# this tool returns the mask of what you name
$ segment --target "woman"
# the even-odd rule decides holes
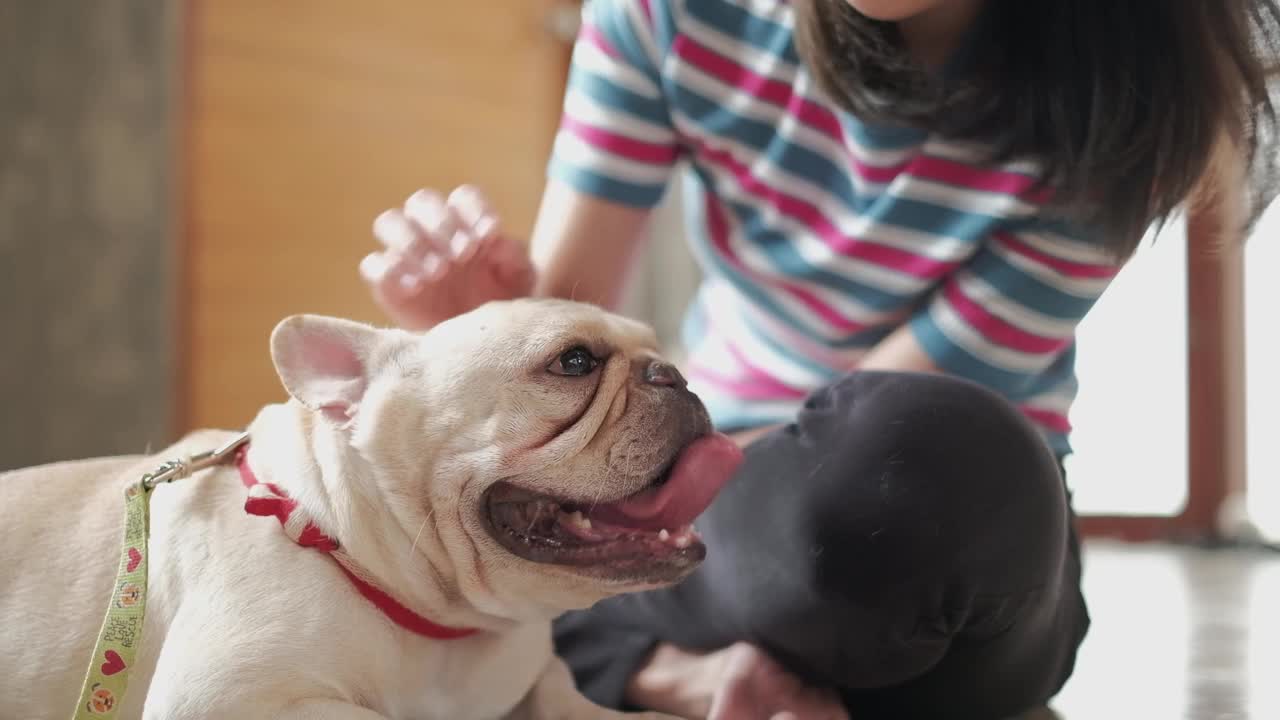
[[[1252,174],[1254,193],[1230,220],[1242,226],[1271,199],[1273,161],[1258,141],[1274,120],[1265,84],[1280,15],[1274,0],[1058,0],[590,0],[529,258],[521,244],[503,234],[478,191],[464,187],[444,198],[422,190],[374,223],[383,247],[360,265],[376,299],[403,326],[422,329],[487,300],[540,293],[614,305],[647,218],[679,163],[689,168],[688,233],[706,277],[685,325],[689,379],[721,429],[737,433],[746,447],[744,468],[698,524],[710,548],[706,565],[676,589],[619,598],[560,620],[555,641],[587,695],[609,707],[657,709],[690,718],[934,718],[996,720],[1045,704],[1069,677],[1089,619],[1079,588],[1079,549],[1059,462],[1070,450],[1067,414],[1075,391],[1074,330],[1149,228],[1219,185]]]

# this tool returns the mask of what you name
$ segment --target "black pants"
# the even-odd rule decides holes
[[[744,639],[761,647],[801,676],[838,689],[857,719],[999,720],[1047,702],[1069,677],[1090,620],[1080,590],[1079,548],[1059,460],[1025,418],[1002,398],[975,384],[939,375],[862,372],[813,393],[794,422],[749,445],[743,467],[697,524],[709,548],[706,562],[684,582],[669,589],[614,598],[585,611],[567,614],[556,623],[556,650],[570,664],[580,689],[598,704],[624,710],[623,687],[641,660],[660,639],[690,649],[717,649]]]

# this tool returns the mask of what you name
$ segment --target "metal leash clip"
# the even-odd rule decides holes
[[[169,460],[153,471],[144,475],[141,481],[145,489],[149,491],[153,489],[159,484],[186,478],[200,470],[220,464],[226,460],[250,438],[248,432],[242,432],[218,448],[193,455],[183,460]]]

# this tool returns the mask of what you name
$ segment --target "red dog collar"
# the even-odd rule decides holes
[[[238,451],[236,462],[242,480],[249,492],[243,509],[250,514],[261,516],[275,516],[291,540],[302,546],[313,548],[332,557],[360,594],[372,603],[397,625],[409,631],[425,637],[444,640],[463,638],[476,633],[474,628],[452,628],[438,624],[416,613],[397,601],[366,578],[367,574],[351,562],[347,555],[339,550],[339,543],[325,534],[298,509],[297,502],[274,483],[260,483],[247,462],[247,444]]]

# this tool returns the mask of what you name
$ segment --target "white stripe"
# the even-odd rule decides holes
[[[744,264],[759,274],[793,284],[801,285],[821,302],[845,318],[862,325],[871,325],[884,320],[890,313],[868,306],[852,295],[815,283],[805,282],[780,270],[768,256],[737,225],[737,217],[731,217],[735,230],[728,233],[728,243],[734,255]],[[726,176],[722,197],[738,196],[742,202],[750,202],[735,179]],[[830,328],[829,334],[833,333],[838,337],[847,335],[849,331],[828,326],[828,321],[820,317],[812,310],[797,301],[798,307],[803,308],[802,312],[813,315],[815,321]],[[759,211],[767,217],[775,211],[765,206],[757,206]],[[770,219],[770,224],[775,226],[783,220],[780,215]],[[732,212],[728,207],[723,208],[725,216],[731,216]],[[834,255],[834,251],[823,245],[827,252]]]
[[[765,102],[757,102],[752,109],[754,114],[772,116],[766,121],[776,127],[778,136],[828,159],[839,168],[850,181],[855,193],[864,196],[875,196],[889,193],[894,184],[874,181],[865,177],[855,163],[883,168],[903,164],[912,152],[910,148],[894,153],[879,153],[875,161],[869,160],[867,152],[861,149],[845,134],[845,142],[841,143],[825,133],[817,130],[802,122],[798,116]],[[807,85],[807,77],[803,76],[796,82],[797,88]],[[897,174],[895,180],[902,175]]]
[[[677,137],[674,131],[668,126],[655,125],[630,113],[601,104],[579,88],[575,87],[569,90],[566,96],[564,108],[567,115],[579,121],[601,128],[607,128],[610,132],[628,137],[639,141],[667,145],[675,145]]]
[[[699,365],[713,370],[717,376],[732,379],[743,379],[747,374],[745,369],[737,359],[728,349],[724,337],[713,330],[698,341],[691,356],[693,366]]]
[[[677,77],[677,81],[721,103],[737,114],[776,126],[779,135],[842,166],[859,194],[877,194],[891,192],[894,196],[963,209],[968,212],[996,217],[1022,217],[1035,211],[1036,207],[1023,201],[1015,195],[956,186],[901,173],[891,186],[867,180],[854,167],[845,153],[849,153],[863,164],[878,168],[888,168],[903,164],[921,152],[941,157],[960,154],[937,140],[927,140],[923,147],[909,146],[892,150],[873,149],[858,143],[853,133],[843,132],[844,144],[804,123],[791,112],[759,99],[706,73],[692,65],[683,65],[687,72]],[[705,35],[697,36],[700,41],[755,72],[792,86],[796,94],[806,97],[812,81],[808,74],[779,70],[779,66],[794,67],[784,61],[744,43],[736,42],[697,21],[691,21],[689,25],[700,25]],[[808,98],[817,105],[827,106],[824,100]],[[696,33],[686,32],[692,38]],[[968,156],[977,158],[971,151]]]
[[[801,68],[777,55],[760,50],[694,18],[689,18],[682,29],[686,36],[758,74],[791,86],[796,95],[820,107],[829,108],[830,103],[813,84],[810,75]],[[851,152],[865,164],[881,168],[899,165],[915,152],[916,148],[880,149],[863,146],[845,132],[843,145],[837,139],[795,121],[807,143],[816,146],[814,150],[832,157],[843,157],[844,152]],[[738,88],[721,83],[707,76],[695,66],[684,64],[680,66],[697,73],[710,83],[702,86],[704,92],[714,98],[724,95],[746,95]],[[784,110],[748,95],[758,107],[753,112],[754,118],[775,123],[782,117],[791,115]]]
[[[1011,249],[997,239],[993,239],[985,246],[992,252],[1016,268],[1062,292],[1087,300],[1097,299],[1111,282],[1111,278],[1075,278],[1067,276],[1048,266]]]
[[[847,235],[897,249],[942,262],[959,262],[973,255],[977,249],[972,242],[947,236],[940,236],[878,221],[875,218],[863,215],[855,215],[848,219],[847,226],[840,224]]]
[[[954,161],[966,164],[988,166],[987,159],[990,148],[978,143],[957,141],[944,141],[936,138],[932,138],[925,143],[924,150],[930,156]],[[1030,161],[1010,161],[997,166],[993,169],[1032,176],[1038,176],[1041,170],[1038,164]]]
[[[943,261],[959,261],[973,252],[973,244],[940,236],[930,236],[926,243],[917,244],[916,235],[908,233],[870,232],[886,226],[876,221],[854,214],[839,199],[823,191],[814,183],[791,174],[776,165],[767,157],[731,139],[721,137],[703,140],[707,146],[719,146],[739,163],[750,167],[753,175],[769,187],[796,198],[803,198],[816,206],[821,214],[843,235],[853,238],[871,239],[905,251]],[[718,165],[702,165],[705,170],[719,177],[723,196],[730,196],[755,208],[770,226],[786,231],[798,253],[814,266],[840,273],[864,283],[899,295],[916,294],[929,284],[928,280],[882,265],[844,256],[828,245],[814,230],[798,220],[782,215],[771,203],[765,202],[743,189],[737,177]],[[701,131],[680,112],[672,116],[678,130],[691,136]],[[905,246],[897,245],[904,237],[914,240]]]
[[[1115,268],[1119,265],[1115,257],[1099,244],[1091,243],[1062,235],[1045,231],[1017,232],[1018,239],[1042,253],[1071,262]]]
[[[691,16],[685,16],[681,28],[683,34],[693,39],[701,45],[714,50],[758,74],[789,84],[793,83],[802,68],[780,55],[762,50],[715,26],[707,24],[704,20]],[[766,18],[778,23],[776,18]]]
[[[573,60],[574,65],[606,79],[620,87],[652,100],[662,100],[661,91],[651,78],[629,65],[622,59],[611,57],[590,41],[583,41],[576,44]]]
[[[729,232],[728,240],[731,251],[744,265],[762,276],[801,285],[821,302],[842,316],[860,325],[872,325],[883,322],[894,310],[878,310],[863,303],[852,295],[828,287],[794,278],[780,269],[740,229]],[[737,180],[718,168],[711,168],[710,172],[722,177],[719,195],[725,199],[755,205],[758,211],[771,226],[791,228],[788,238],[807,261],[819,268],[833,264],[832,259],[843,263],[845,259],[812,235],[806,226],[784,217],[770,206],[759,204],[740,187]],[[824,338],[837,339],[848,337],[850,330],[835,327],[803,303],[793,300],[788,293],[785,300],[808,320],[804,325],[812,327]],[[860,268],[865,276],[873,274],[875,266],[865,265]],[[812,238],[810,243],[802,243],[805,236]],[[731,216],[731,211],[725,208],[725,216]],[[891,273],[895,277],[902,277],[896,273]]]
[[[1065,339],[1074,335],[1077,323],[1045,315],[1025,306],[1003,294],[1000,290],[967,270],[960,270],[954,276],[961,293],[997,316],[1027,332],[1051,339]]]
[[[708,144],[718,144],[735,150],[735,157],[753,157],[748,164],[754,169],[761,166],[768,167],[770,176],[777,175],[779,181],[768,183],[781,191],[785,185],[800,184],[803,188],[788,187],[786,193],[813,203],[846,235],[865,238],[870,227],[896,227],[854,214],[841,198],[829,192],[817,181],[793,174],[775,164],[768,155],[725,136],[710,138],[692,119],[676,110],[672,121],[686,120],[681,130],[688,136],[706,138]],[[778,137],[832,159],[844,174],[855,180],[860,178],[836,144],[823,140],[817,148],[799,141],[801,133],[823,139],[827,136],[809,130],[794,116],[743,93],[736,93],[722,99],[725,106],[744,116],[776,125]],[[969,251],[970,243],[945,236],[919,233],[902,227],[902,234],[886,233],[884,243],[920,255],[943,261],[953,260]],[[863,188],[872,187],[899,197],[917,196],[927,202],[936,202],[931,196],[944,197],[964,211],[974,202],[966,192],[903,174],[892,185],[861,183]],[[704,84],[718,93],[728,86],[690,66],[685,84],[691,87]],[[990,193],[970,190],[988,205],[992,205]],[[897,238],[915,237],[899,247]],[[935,189],[914,189],[926,182]]]
[[[756,17],[770,21],[788,28],[792,28],[794,19],[791,4],[777,0],[737,0],[737,4],[743,9]]]
[[[670,178],[670,166],[638,162],[616,155],[588,143],[568,131],[560,131],[555,138],[554,153],[556,157],[572,166],[610,178],[627,182],[651,186],[664,185]]]
[[[746,331],[756,331],[772,337],[780,344],[794,349],[797,353],[837,372],[846,372],[856,367],[868,350],[860,348],[837,349],[817,342],[793,328],[768,312],[741,298],[735,287],[711,278],[706,284],[706,293],[700,293],[700,300],[705,308],[734,308],[744,324],[750,324],[755,327]]]
[[[1020,403],[1021,405],[1062,415],[1068,415],[1077,395],[1074,389],[1068,387],[1033,397]]]
[[[662,64],[662,57],[653,35],[653,30],[646,15],[638,0],[630,0],[622,5],[633,34],[644,48],[652,68],[659,68]]]
[[[784,291],[766,282],[757,282],[752,279],[758,291],[766,295],[784,311],[788,318],[820,337],[837,340],[847,336],[847,332],[833,327],[803,304]],[[713,261],[711,255],[718,253],[709,240],[705,245],[697,242],[691,244],[691,250],[705,267],[710,267]],[[726,209],[723,214],[731,244],[736,238],[740,239],[744,235],[737,226],[737,219]],[[746,258],[742,258],[751,270],[767,277],[777,277],[781,275],[770,265],[764,270],[757,269]],[[741,302],[748,304],[753,303],[749,297],[741,296]],[[724,263],[724,259],[717,256],[715,262]],[[733,268],[730,272],[741,272]]]
[[[898,177],[906,177],[911,179],[894,186],[893,193],[896,197],[911,199],[960,210],[966,213],[985,215],[997,218],[1019,218],[1033,213],[1037,208],[1012,194],[959,186],[910,175],[909,171]]]
[[[747,401],[723,392],[715,385],[701,382],[696,377],[689,379],[689,390],[714,408],[719,405],[735,421],[746,421],[763,425],[780,424],[792,421],[803,404],[803,400],[773,401]]]
[[[943,334],[950,342],[974,355],[987,364],[1009,371],[1022,374],[1033,374],[1043,371],[1052,360],[1049,356],[1027,353],[989,343],[971,326],[945,301],[939,300],[931,304],[929,310],[930,316]]]
[[[808,389],[814,388],[827,380],[827,375],[816,372],[775,350],[772,345],[762,340],[745,324],[743,313],[722,311],[715,314],[716,321],[709,324],[712,333],[722,333],[726,343],[731,345],[742,356],[748,358],[755,367],[765,371],[782,383],[795,388]]]

